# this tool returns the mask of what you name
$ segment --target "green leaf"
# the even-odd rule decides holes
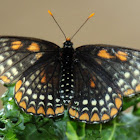
[[[3,108],[0,112],[0,137],[3,137],[4,140],[32,140],[30,139],[39,140],[45,140],[43,139],[52,140],[106,140],[121,140],[119,139],[128,140],[138,140],[140,137],[140,109],[137,105],[140,101],[140,97],[128,98],[124,98],[123,110],[125,110],[131,106],[135,107],[134,108],[132,112],[128,113],[119,113],[119,114],[116,118],[109,122],[104,124],[87,124],[75,121],[75,120],[69,118],[69,116],[67,110],[65,111],[64,115],[54,119],[50,119],[39,116],[34,116],[27,114],[20,109],[16,104],[14,100],[14,87],[13,85],[10,87],[8,87],[8,91],[3,95],[1,99],[3,103]]]

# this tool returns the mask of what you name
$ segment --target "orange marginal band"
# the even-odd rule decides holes
[[[25,101],[21,101],[23,102],[20,102],[19,106],[20,106],[25,109],[26,109],[26,105]]]
[[[119,111],[115,108],[112,108],[111,111],[110,115],[111,117],[117,114],[118,112]]]
[[[140,90],[140,84],[137,85],[135,90],[137,91],[135,92],[139,92]]]
[[[122,102],[120,98],[116,98],[115,101],[116,106],[119,110],[120,106],[121,108]]]
[[[110,119],[110,117],[106,114],[105,113],[102,117],[101,121],[102,119],[102,121]]]
[[[42,106],[38,108],[40,109],[37,110],[37,114],[44,114],[45,116],[45,112],[43,107]]]
[[[15,94],[15,98],[17,101],[19,103],[22,97],[22,92],[20,91]]]
[[[125,91],[124,94],[124,95],[128,96],[126,95],[130,95],[134,93],[134,90],[133,89],[129,89]]]
[[[64,111],[64,106],[60,106],[62,107],[57,107],[55,110],[55,114],[63,113]]]
[[[22,85],[22,81],[20,79],[16,84],[15,88],[15,92],[17,92],[21,86]]]
[[[29,108],[28,107],[27,112],[34,113],[35,115],[36,112],[34,107],[33,106]]]
[[[3,82],[8,83],[10,82],[10,78],[9,80],[7,76],[1,76],[0,78]]]
[[[95,121],[100,121],[100,119],[97,113],[94,113],[93,116],[92,116],[90,121],[92,122],[94,121],[97,122]]]
[[[82,120],[90,121],[89,120],[89,115],[86,113],[85,113],[81,115],[79,119]]]
[[[52,108],[48,108],[47,111],[47,115],[54,115],[55,114]]]

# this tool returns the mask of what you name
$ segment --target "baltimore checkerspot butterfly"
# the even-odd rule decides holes
[[[131,96],[140,92],[140,51],[111,45],[85,45],[74,49],[70,38],[66,38],[63,48],[62,48],[51,42],[38,39],[22,37],[18,37],[0,36],[0,81],[5,84],[8,84],[16,82],[14,97],[19,107],[23,109],[27,113],[38,115],[42,115],[46,117],[55,117],[64,114],[64,107],[67,107],[70,117],[77,120],[88,123],[103,123],[108,121],[115,117],[122,108],[123,100],[123,96]],[[54,18],[51,12],[49,11],[50,15]],[[92,14],[87,19],[94,15]]]

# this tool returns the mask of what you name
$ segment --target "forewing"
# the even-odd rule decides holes
[[[80,47],[76,50],[75,57],[74,73],[77,73],[74,75],[75,79],[75,91],[76,95],[71,102],[69,109],[69,113],[72,118],[89,123],[95,123],[106,122],[110,120],[116,116],[120,110],[122,106],[122,99],[123,95],[128,96],[135,94],[137,94],[140,90],[139,86],[140,82],[139,76],[140,72],[139,73],[140,67],[140,52],[135,50],[122,48],[116,46],[100,45],[90,45],[88,46],[84,46]]]
[[[32,38],[19,37],[15,37],[1,36],[0,39],[0,80],[2,83],[9,84],[14,82],[17,81],[17,80],[22,73],[23,73],[32,65],[38,60],[45,54],[48,58],[49,55],[50,57],[58,55],[59,51],[59,47],[56,45],[50,42]]]
[[[124,96],[131,96],[136,94],[140,92],[140,51],[127,48],[117,47],[119,46],[99,45],[88,45],[90,46],[80,47],[77,50],[78,53],[81,53],[82,56],[85,56],[87,53],[87,59],[92,62],[94,60],[107,72],[112,76],[112,80],[116,82],[121,91]]]

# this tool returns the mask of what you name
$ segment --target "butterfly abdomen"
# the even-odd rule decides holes
[[[73,98],[74,94],[74,85],[73,70],[73,59],[74,49],[72,48],[63,48],[62,51],[62,55],[61,60],[62,58],[61,68],[61,72],[60,87],[60,97],[62,98],[65,105],[69,104],[70,100]]]

